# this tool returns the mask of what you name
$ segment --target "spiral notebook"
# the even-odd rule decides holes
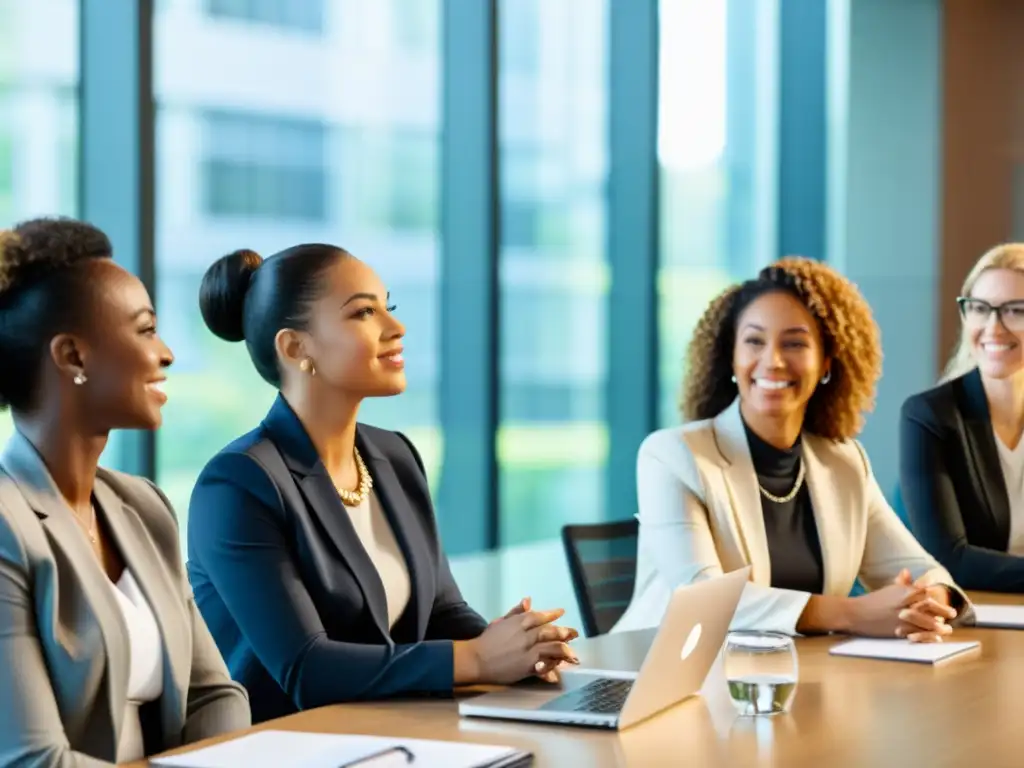
[[[150,758],[149,765],[167,768],[277,768],[286,765],[293,768],[515,768],[532,764],[532,754],[505,746],[386,737],[294,732],[268,730],[253,733],[223,743],[174,756]]]

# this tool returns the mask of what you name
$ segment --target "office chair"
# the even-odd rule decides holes
[[[565,525],[562,530],[562,540],[567,558],[574,591],[580,611],[585,636],[590,637],[607,633],[624,612],[632,597],[636,574],[638,522],[632,518],[625,521],[596,524]]]

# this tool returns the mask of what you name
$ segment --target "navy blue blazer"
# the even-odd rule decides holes
[[[248,689],[254,723],[326,704],[404,694],[450,693],[453,687],[453,641],[480,636],[488,623],[465,603],[440,544],[422,461],[413,446],[402,434],[358,424],[356,441],[410,571],[411,595],[406,610],[389,632],[384,588],[304,427],[280,395],[259,427],[228,445],[206,465],[191,496],[188,523],[188,572],[198,606],[234,678]]]

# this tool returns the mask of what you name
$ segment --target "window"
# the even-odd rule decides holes
[[[777,178],[770,166],[774,155],[769,151],[771,115],[765,114],[764,99],[759,96],[770,84],[774,67],[764,59],[771,56],[770,38],[777,33],[777,23],[765,24],[758,0],[660,0],[660,73],[658,157],[660,166],[661,261],[658,278],[659,304],[660,420],[665,425],[679,423],[678,402],[685,350],[694,326],[710,300],[731,283],[752,276],[757,266],[769,260],[774,238],[765,235],[761,224],[773,214],[774,194],[770,180]]]
[[[393,4],[391,16],[397,44],[404,49],[429,51],[436,44],[440,20],[436,10],[436,0],[407,0],[399,5]]]
[[[58,168],[66,170],[58,174],[57,211],[73,213],[77,210],[78,125],[78,114],[77,91],[72,87],[65,87],[56,93],[58,113],[57,158]]]
[[[542,10],[542,0],[516,0],[514,10],[508,0],[503,0],[499,9],[501,61],[502,69],[509,75],[523,75],[531,78],[536,77],[541,65],[540,50],[543,43],[541,37],[544,22],[552,16],[551,12]]]
[[[428,230],[433,227],[438,215],[437,205],[438,147],[436,136],[407,133],[399,134],[390,157],[391,198],[389,221],[391,228],[404,231],[417,231]]]
[[[368,423],[404,431],[420,451],[432,483],[439,476],[442,434],[437,422],[438,356],[437,310],[440,274],[437,209],[440,0],[418,0],[431,21],[432,39],[408,47],[393,35],[391,20],[405,8],[406,0],[331,0],[346,25],[325,25],[323,36],[273,41],[273,30],[219,24],[206,15],[196,19],[209,46],[194,48],[171,10],[156,15],[157,184],[156,277],[161,330],[178,359],[170,374],[164,424],[158,435],[157,480],[167,492],[185,527],[191,490],[202,467],[230,441],[257,426],[277,394],[257,376],[243,344],[228,344],[210,335],[196,310],[199,282],[208,265],[221,255],[244,246],[268,255],[299,242],[331,242],[346,248],[378,270],[408,331],[404,341],[408,388],[402,396],[365,402],[359,418]],[[276,58],[255,77],[251,68],[225,68],[216,56],[221,36],[225,45],[286,46],[297,55]],[[271,19],[270,9],[294,5],[290,0],[275,4],[241,3]],[[331,73],[331,77],[310,77],[310,71]]]
[[[76,214],[78,42],[78,0],[41,0],[27,4],[16,0],[0,0],[0,228],[6,228],[19,221],[41,215]],[[0,444],[6,441],[12,430],[10,414],[0,412]],[[47,56],[36,55],[39,50],[47,50]]]
[[[204,208],[212,216],[241,216],[320,221],[326,218],[327,197],[326,144],[327,130],[323,123],[314,120],[212,111],[205,113],[203,174]]]
[[[322,33],[324,29],[324,0],[206,0],[207,13],[214,19],[228,19],[267,25],[310,33]]]
[[[544,3],[503,0],[499,3],[500,195],[500,419],[498,439],[500,513],[499,544],[508,545],[555,537],[564,523],[602,520],[607,442],[604,406],[606,359],[605,304],[607,297],[607,268],[604,247],[607,120],[606,115],[606,0],[548,0]]]
[[[346,186],[346,194],[359,209],[358,215],[366,226],[410,233],[428,233],[434,229],[438,214],[438,139],[435,133],[398,128],[390,131],[374,128],[370,130],[349,130],[349,143],[358,150],[351,160],[367,173],[363,184]]]
[[[529,248],[540,245],[541,223],[545,208],[545,202],[539,199],[540,176],[543,165],[540,147],[528,142],[520,144],[509,141],[502,144],[502,162],[500,176],[501,191],[500,228],[502,243],[507,246]]]
[[[4,120],[0,122],[0,220],[8,222],[13,219],[14,206],[15,202],[14,175],[15,153],[14,137],[8,126],[6,115]]]

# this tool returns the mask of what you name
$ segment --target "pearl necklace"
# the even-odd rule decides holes
[[[337,488],[339,495],[344,505],[350,507],[356,507],[364,502],[373,486],[373,480],[368,471],[357,448],[354,448],[354,455],[359,481],[356,491]]]

